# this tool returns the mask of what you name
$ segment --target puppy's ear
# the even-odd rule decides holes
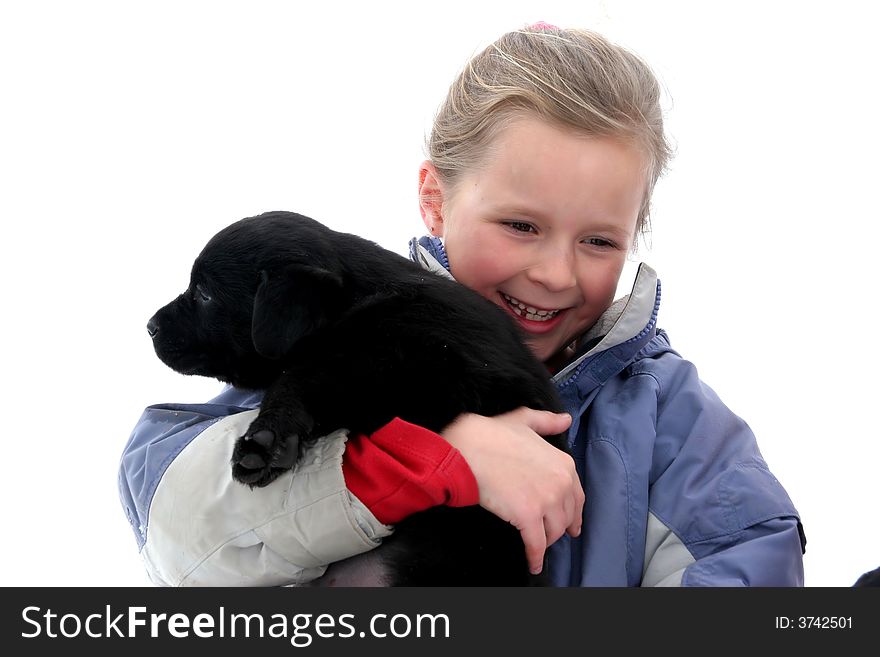
[[[290,350],[297,340],[324,325],[330,320],[340,306],[343,287],[343,281],[340,275],[322,268],[295,263],[275,272],[261,271],[261,280],[255,298],[252,322],[252,339],[257,352],[265,358],[278,359]]]

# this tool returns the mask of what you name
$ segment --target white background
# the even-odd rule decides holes
[[[192,260],[209,237],[233,220],[275,208],[299,211],[403,253],[408,237],[423,233],[416,202],[417,168],[432,115],[464,60],[503,32],[538,20],[596,29],[647,58],[668,90],[664,104],[678,155],[656,191],[653,236],[636,255],[658,269],[665,292],[659,320],[679,350],[758,435],[763,454],[802,514],[809,541],[805,562],[807,586],[849,585],[864,571],[880,565],[880,524],[877,520],[878,405],[873,353],[878,320],[874,276],[878,237],[877,38],[865,2],[512,2],[250,2],[4,2],[0,13],[0,182],[4,466],[1,477],[0,583],[7,585],[139,585],[148,584],[116,493],[119,454],[144,406],[158,402],[203,402],[221,388],[216,381],[178,376],[156,360],[144,327],[151,313],[185,288]],[[629,287],[634,264],[625,271],[622,287]]]

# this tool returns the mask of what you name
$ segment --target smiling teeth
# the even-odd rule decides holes
[[[533,307],[529,306],[506,294],[501,293],[502,297],[505,299],[516,314],[531,321],[547,321],[555,317],[561,311],[557,310],[550,311],[544,310],[539,310]]]

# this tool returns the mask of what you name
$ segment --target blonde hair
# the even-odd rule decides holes
[[[565,29],[540,24],[505,34],[469,61],[452,85],[435,118],[432,131],[427,141],[427,153],[443,183],[453,190],[463,174],[473,171],[486,156],[498,131],[518,117],[529,114],[587,135],[618,138],[634,144],[647,155],[646,191],[636,224],[636,235],[647,232],[651,196],[655,183],[665,170],[673,152],[664,134],[659,82],[646,63],[636,55],[595,33],[585,30]]]

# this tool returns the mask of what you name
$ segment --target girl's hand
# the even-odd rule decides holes
[[[443,437],[461,452],[471,469],[478,484],[481,506],[515,526],[521,532],[530,569],[533,574],[541,573],[545,549],[567,532],[574,537],[580,534],[585,497],[572,458],[545,441],[541,436],[563,433],[572,424],[569,414],[559,414],[522,407],[494,418],[471,414],[462,414],[442,432]]]

